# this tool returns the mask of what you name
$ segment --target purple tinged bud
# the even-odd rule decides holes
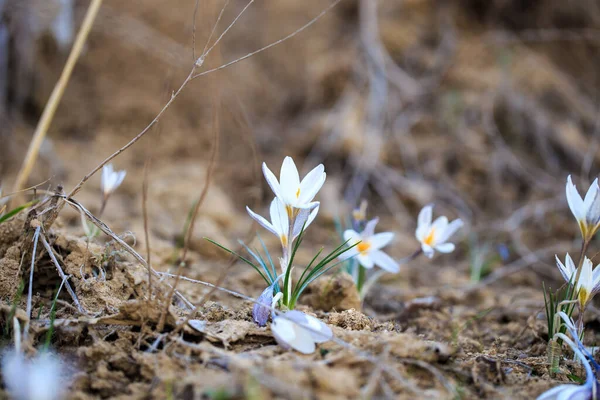
[[[257,303],[254,304],[253,311],[253,320],[261,327],[265,327],[268,320],[271,310],[273,299],[273,286],[268,286],[262,293],[257,300]]]

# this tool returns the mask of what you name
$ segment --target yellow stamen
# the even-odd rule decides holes
[[[283,246],[287,246],[287,241],[288,243],[287,236],[285,235],[281,235],[280,238],[283,245]]]
[[[588,294],[587,290],[583,287],[581,287],[578,294],[579,301],[580,305],[582,308],[583,309],[588,301]]]
[[[358,243],[357,245],[357,249],[360,253],[364,255],[370,249],[371,245],[369,242],[361,241],[363,242]]]
[[[289,205],[286,205],[286,210],[289,218],[292,219],[293,217],[293,207]]]
[[[584,222],[586,221],[578,221],[579,223],[580,229],[585,240],[588,236],[588,228],[586,223]]]
[[[427,245],[431,246],[433,242],[434,238],[435,229],[433,228],[432,228],[429,233],[427,237],[424,239],[424,243]]]
[[[299,198],[301,190],[299,189],[301,188],[298,188],[296,194],[296,198]]]

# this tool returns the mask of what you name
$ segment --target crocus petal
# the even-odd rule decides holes
[[[356,258],[361,265],[365,268],[369,269],[373,268],[374,264],[372,259],[371,259],[369,255],[367,255],[360,253]]]
[[[432,221],[432,213],[433,205],[430,204],[423,207],[418,216],[418,226],[430,226]]]
[[[349,242],[347,243],[350,247],[351,246],[358,242],[362,241],[361,235],[357,232],[351,229],[347,229],[349,230],[344,231],[343,235],[344,241]]]
[[[319,165],[309,172],[304,178],[300,184],[300,191],[298,199],[299,203],[306,203],[311,201],[316,195],[323,185],[325,181],[326,177],[323,164],[319,164]]]
[[[562,275],[566,282],[570,282],[572,275],[572,271],[570,271],[568,267],[563,264],[559,258],[555,254],[556,262],[557,266]],[[568,266],[568,261],[567,264]]]
[[[43,353],[33,360],[30,366],[29,381],[29,399],[36,399],[57,400],[63,398],[63,389],[65,384],[62,380],[60,376],[63,368],[59,359],[50,353]]]
[[[257,300],[257,303],[254,304],[252,313],[253,319],[259,327],[265,327],[271,312],[271,308],[273,301],[273,286],[269,286],[263,291]]]
[[[421,247],[424,254],[426,256],[429,258],[432,258],[434,254],[434,251],[432,247],[424,243],[422,243]]]
[[[593,269],[593,283],[595,287],[599,285],[600,285],[600,269],[598,265]]]
[[[586,216],[585,216],[587,223],[591,226],[595,226],[600,219],[600,188],[598,185],[598,179],[596,178],[590,187],[586,195],[584,202],[584,208],[586,211]]]
[[[318,202],[314,202],[309,204],[311,208],[304,208],[300,210],[294,222],[293,234],[294,238],[298,236],[304,226],[305,231],[315,218],[318,212],[320,203]]]
[[[276,316],[271,325],[271,330],[278,344],[284,348],[292,348],[297,351],[304,354],[310,354],[314,352],[316,347],[313,339],[309,332],[305,329],[303,329],[293,321],[289,320],[282,316]]]
[[[332,339],[333,335],[332,331],[327,325],[316,318],[305,314],[308,324],[306,325],[315,343],[321,343],[326,342]]]
[[[250,216],[262,226],[269,231],[275,235],[279,237],[279,233],[278,232],[272,224],[268,222],[265,218],[255,213],[247,206],[246,209]]]
[[[338,255],[338,259],[342,261],[346,260],[355,256],[360,253],[356,247],[353,247],[347,250],[339,256]]]
[[[568,269],[572,275],[577,269],[570,255],[567,253],[565,258],[567,270]]]
[[[370,257],[376,265],[389,272],[394,273],[399,272],[400,266],[395,260],[388,255],[382,251],[378,250],[369,253]]]
[[[272,201],[270,207],[270,213],[272,224],[275,229],[280,237],[283,235],[287,236],[289,232],[289,221],[287,212],[286,207],[281,200],[276,196]]]
[[[580,386],[572,384],[563,384],[549,390],[545,392],[538,396],[536,400],[588,400],[592,394],[591,391],[584,386]]]
[[[371,245],[371,249],[373,250],[377,250],[382,248],[386,246],[392,241],[394,237],[394,233],[390,232],[383,232],[374,235],[369,238],[369,242]]]
[[[423,242],[429,233],[431,228],[432,227],[428,224],[429,225],[419,225],[416,230],[415,235],[416,238],[419,242]]]
[[[114,189],[121,185],[126,175],[126,171],[124,170],[117,172],[116,177],[115,175],[115,180],[113,184],[113,189]]]
[[[448,224],[448,225],[444,231],[444,232],[440,233],[440,236],[436,238],[438,242],[443,243],[447,241],[454,233],[464,225],[463,221],[461,219],[457,219]]]
[[[442,253],[450,253],[454,251],[455,249],[455,245],[452,243],[442,243],[435,246],[435,250],[436,250]]]
[[[374,235],[375,228],[378,222],[379,222],[379,218],[374,218],[366,223],[365,227],[362,233],[363,238],[364,237],[370,237]]]
[[[589,295],[593,289],[593,281],[592,262],[586,256],[581,268],[581,273],[579,279],[578,288],[584,287]]]
[[[584,207],[584,202],[577,190],[574,184],[572,182],[570,174],[567,179],[566,192],[567,201],[572,213],[578,221],[584,221],[585,217],[586,211]]]
[[[310,333],[315,343],[322,343],[331,340],[333,334],[331,330],[327,325],[316,318],[296,310],[285,312],[284,317],[294,322]]]
[[[284,160],[281,167],[280,176],[280,182],[283,199],[287,204],[296,205],[294,204],[298,203],[296,194],[300,188],[300,183],[298,171],[294,162],[292,158],[288,156]]]
[[[262,167],[263,174],[268,184],[275,195],[283,200],[283,195],[280,184],[279,183],[277,179],[270,169],[267,167],[266,163],[263,162]]]
[[[7,390],[16,399],[27,398],[28,374],[28,364],[21,354],[14,352],[10,352],[2,357],[2,373],[5,386]]]
[[[440,241],[439,239],[444,233],[448,225],[448,221],[447,217],[443,216],[440,216],[435,220],[431,226],[431,228],[433,231],[433,239],[432,244],[434,244]]]

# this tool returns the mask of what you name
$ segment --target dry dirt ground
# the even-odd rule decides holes
[[[597,69],[600,11],[595,3],[585,0],[574,6],[558,1],[480,1],[386,0],[371,8],[366,1],[345,0],[304,32],[273,48],[223,70],[192,81],[149,134],[113,161],[117,169],[127,169],[127,177],[100,218],[145,258],[149,243],[152,267],[160,271],[177,271],[187,215],[204,188],[216,131],[219,145],[217,163],[190,242],[184,276],[215,283],[229,264],[227,256],[202,238],[206,236],[232,247],[256,231],[245,211],[245,204],[263,212],[272,196],[259,171],[262,159],[275,169],[286,154],[294,157],[304,172],[323,161],[329,178],[319,197],[322,207],[298,261],[308,260],[321,245],[330,248],[339,242],[334,221],[365,197],[370,203],[370,214],[381,218],[380,229],[398,233],[389,254],[400,259],[418,247],[413,234],[419,208],[432,201],[436,212],[467,221],[454,253],[410,262],[396,275],[387,275],[361,305],[346,276],[337,272],[314,285],[299,306],[330,324],[338,341],[322,344],[316,354],[305,356],[278,348],[268,329],[253,324],[250,303],[222,293],[182,280],[177,288],[188,301],[201,304],[195,318],[207,322],[201,333],[189,327],[173,332],[190,311],[180,300],[172,304],[159,331],[168,289],[156,280],[150,301],[146,267],[104,235],[86,244],[79,213],[67,206],[45,233],[85,312],[79,311],[66,291],[60,293],[51,347],[65,359],[71,381],[69,399],[145,398],[481,398],[530,399],[574,375],[583,376],[582,368],[565,357],[559,374],[548,374],[542,282],[557,288],[561,278],[553,264],[554,253],[578,252],[577,230],[563,198],[566,175],[573,174],[580,188],[597,175],[600,160],[597,104],[599,84]],[[29,184],[49,180],[40,190],[62,184],[68,192],[86,173],[138,133],[152,120],[190,71],[194,1],[106,0],[59,108]],[[0,171],[5,191],[12,186],[37,121],[66,58],[43,28],[32,31],[17,24],[29,12],[42,17],[53,11],[33,0],[30,7],[14,7],[14,46],[34,46],[31,52],[13,50],[11,68],[26,78],[9,80],[0,138]],[[208,70],[282,38],[316,16],[326,5],[322,0],[288,1],[256,1],[204,62]],[[31,254],[32,225],[25,212],[0,226],[0,289],[3,333],[21,282],[30,270],[21,256]],[[61,281],[48,254],[39,250],[33,288],[32,354],[45,339],[52,296]],[[255,297],[263,290],[262,281],[251,269],[238,262],[229,268],[221,286]],[[223,2],[200,0],[196,29],[196,56],[203,49]],[[74,198],[93,213],[100,211],[100,176],[94,176]],[[592,307],[586,319],[586,343],[599,344],[599,313]],[[247,3],[231,0],[217,29],[218,36]],[[148,159],[148,242],[144,236],[142,185]],[[21,296],[16,315],[25,322],[25,296]],[[480,281],[471,279],[473,267],[484,265]],[[88,3],[75,1],[78,22]],[[276,242],[268,240],[266,245],[276,253]]]

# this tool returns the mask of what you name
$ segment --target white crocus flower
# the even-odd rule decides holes
[[[589,258],[585,257],[581,267],[581,272],[575,289],[578,294],[578,298],[581,310],[584,310],[587,304],[600,290],[600,268],[593,268],[593,263]],[[565,281],[575,284],[575,281],[577,273],[577,268],[569,254],[567,253],[565,259],[565,263],[564,265],[556,255],[556,259],[557,265]]]
[[[462,220],[457,219],[449,223],[448,218],[444,216],[438,217],[432,224],[432,205],[426,205],[420,212],[418,218],[418,225],[415,234],[417,239],[421,244],[423,253],[429,258],[433,257],[435,250],[445,254],[454,251],[455,247],[453,243],[446,242],[457,230],[463,226]]]
[[[376,224],[378,223],[378,218],[368,221],[363,231],[359,233],[351,229],[345,231],[343,235],[345,241],[347,241],[349,246],[356,245],[341,255],[341,259],[346,259],[355,256],[358,262],[365,268],[369,269],[376,265],[389,272],[397,273],[400,267],[397,262],[381,250],[381,249],[389,244],[394,238],[394,233],[390,232],[374,233]]]
[[[598,179],[595,179],[585,195],[585,199],[582,199],[571,179],[570,174],[567,179],[566,192],[567,201],[571,211],[577,220],[584,239],[588,242],[600,228],[600,188],[598,184]]]
[[[56,400],[64,398],[65,393],[64,368],[60,359],[56,356],[50,353],[43,353],[32,359],[25,359],[21,353],[15,352],[9,352],[3,356],[2,363],[2,373],[7,390],[14,399],[19,400]]]
[[[290,218],[294,217],[295,209],[311,209],[315,207],[312,201],[325,182],[326,176],[322,163],[316,167],[311,171],[300,181],[299,173],[292,158],[288,156],[283,161],[281,168],[279,181],[264,162],[262,168],[266,180],[276,196],[280,199],[285,206]]]
[[[288,213],[286,211],[286,207],[280,199],[276,197],[271,203],[270,208],[270,214],[271,222],[267,221],[265,218],[254,212],[248,206],[246,208],[250,216],[266,229],[275,235],[279,238],[284,249],[288,247],[290,239],[289,236],[290,230]],[[319,202],[313,202],[311,208],[301,209],[297,216],[294,223],[291,241],[293,241],[300,233],[304,225],[305,229],[315,218],[319,210]]]
[[[101,187],[105,198],[111,195],[123,181],[126,175],[126,170],[114,171],[112,164],[108,164],[103,167],[102,172],[101,183]]]
[[[279,345],[286,349],[291,348],[303,354],[310,354],[314,352],[316,348],[316,344],[325,342],[331,340],[333,336],[331,329],[324,323],[314,317],[305,314],[299,311],[293,310],[273,317],[273,321],[271,325],[271,330],[275,338]]]

